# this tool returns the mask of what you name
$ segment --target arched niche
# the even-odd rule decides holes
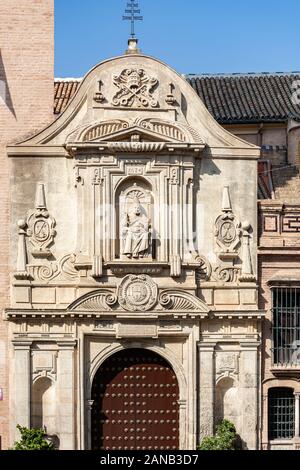
[[[41,377],[36,380],[33,385],[32,390],[32,407],[31,418],[32,427],[41,429],[45,427],[47,435],[54,435],[56,432],[56,401],[55,386],[49,378],[45,377]]]
[[[238,420],[240,412],[240,400],[236,383],[234,379],[230,377],[222,377],[218,382],[216,388],[216,408],[215,412],[216,420],[216,424],[218,424],[224,419],[228,420],[235,424],[236,427],[238,427]]]
[[[154,199],[151,184],[143,178],[134,177],[125,179],[119,186],[116,192],[115,198],[116,214],[116,258],[123,260],[139,260],[141,259],[149,261],[156,258],[156,240],[154,226]]]

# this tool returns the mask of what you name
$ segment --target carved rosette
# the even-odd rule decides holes
[[[113,83],[118,89],[118,91],[113,98],[112,103],[114,106],[129,107],[148,108],[146,107],[155,108],[158,106],[158,102],[153,95],[153,90],[159,81],[156,78],[148,76],[143,69],[124,69],[119,76],[115,75],[113,78]]]
[[[133,275],[127,275],[121,282],[118,289],[118,299],[119,303],[125,310],[130,311],[140,311],[142,312],[150,310],[157,302],[158,293],[158,289],[156,283],[149,276],[145,275],[141,275],[137,276]]]

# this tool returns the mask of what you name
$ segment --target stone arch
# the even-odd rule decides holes
[[[45,428],[48,435],[52,435],[56,433],[56,394],[55,385],[50,378],[46,377],[38,377],[34,382],[32,386],[31,418],[32,426],[35,428]]]
[[[300,393],[300,380],[296,379],[289,378],[281,379],[272,378],[267,380],[263,383],[263,397],[267,399],[269,389],[274,388],[291,388],[293,389],[295,393]]]
[[[106,358],[96,371],[92,382],[91,399],[91,446],[93,450],[130,450],[155,449],[166,450],[179,448],[179,433],[180,413],[179,384],[173,368],[161,355],[149,349],[133,346],[124,348]]]
[[[161,356],[169,363],[173,370],[177,378],[179,386],[180,398],[181,401],[186,402],[187,398],[187,379],[184,370],[182,366],[172,351],[168,348],[163,348],[159,346],[154,346],[143,342],[139,343],[135,342],[133,343],[113,344],[109,346],[97,354],[91,362],[91,366],[90,370],[88,388],[88,399],[90,399],[91,388],[93,380],[97,371],[106,360],[111,356],[122,350],[127,349],[138,348],[152,351]]]

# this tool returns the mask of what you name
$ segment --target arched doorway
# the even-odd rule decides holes
[[[93,402],[91,419],[92,439],[92,450],[160,450],[179,449],[179,388],[176,376],[170,365],[160,356],[154,352],[142,349],[125,349],[108,358],[97,371],[92,386],[92,398]]]

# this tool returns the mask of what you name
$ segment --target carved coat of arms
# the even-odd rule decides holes
[[[118,87],[119,90],[113,98],[112,103],[114,106],[147,108],[148,107],[154,108],[158,106],[158,102],[152,94],[154,89],[158,82],[156,78],[148,76],[144,70],[140,69],[124,69],[120,75],[113,75],[113,84]]]

